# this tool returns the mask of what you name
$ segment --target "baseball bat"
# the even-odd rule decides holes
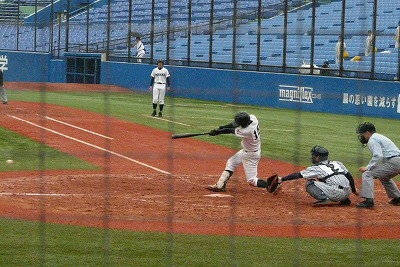
[[[176,139],[185,138],[191,137],[204,135],[208,135],[209,133],[210,132],[206,132],[204,133],[188,133],[178,134],[174,134],[172,135],[172,139]]]

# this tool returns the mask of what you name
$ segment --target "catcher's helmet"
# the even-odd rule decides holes
[[[311,150],[312,160],[314,164],[314,158],[318,156],[321,162],[322,161],[327,160],[329,155],[329,151],[324,147],[316,145]]]
[[[250,116],[247,112],[243,111],[238,113],[237,113],[234,118],[234,121],[237,125],[242,127],[243,128],[247,127],[250,123]]]

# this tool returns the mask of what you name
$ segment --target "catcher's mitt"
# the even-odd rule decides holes
[[[266,179],[267,183],[267,190],[269,193],[273,193],[275,194],[279,192],[281,182],[279,178],[281,178],[276,174],[274,174],[272,175]]]

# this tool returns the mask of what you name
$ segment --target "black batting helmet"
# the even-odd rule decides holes
[[[247,127],[250,123],[250,116],[247,112],[243,111],[239,112],[235,115],[234,120],[235,124],[242,127],[243,128]]]
[[[324,147],[317,145],[311,149],[311,154],[313,159],[318,156],[321,162],[322,161],[327,160],[329,155],[329,151]]]

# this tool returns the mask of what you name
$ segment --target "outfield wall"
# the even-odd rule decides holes
[[[282,108],[295,109],[307,111],[365,116],[393,118],[400,118],[400,83],[339,78],[331,77],[240,71],[223,70],[174,66],[166,66],[171,73],[172,91],[173,96],[225,102]],[[0,68],[4,69],[5,81],[42,82],[50,82],[61,83],[65,82],[66,68],[65,60],[52,60],[49,54],[0,51]],[[110,62],[102,61],[101,66],[101,83],[121,86],[143,92],[147,92],[151,80],[150,74],[155,65],[132,63]]]
[[[281,108],[296,109],[308,111],[365,116],[393,118],[400,118],[400,82],[387,82],[317,76],[238,71],[166,66],[171,75],[171,87],[175,96],[199,99]],[[151,70],[155,67],[143,64],[132,64],[105,62],[102,65],[102,83],[119,85],[129,88],[133,88],[144,92],[148,90]]]

